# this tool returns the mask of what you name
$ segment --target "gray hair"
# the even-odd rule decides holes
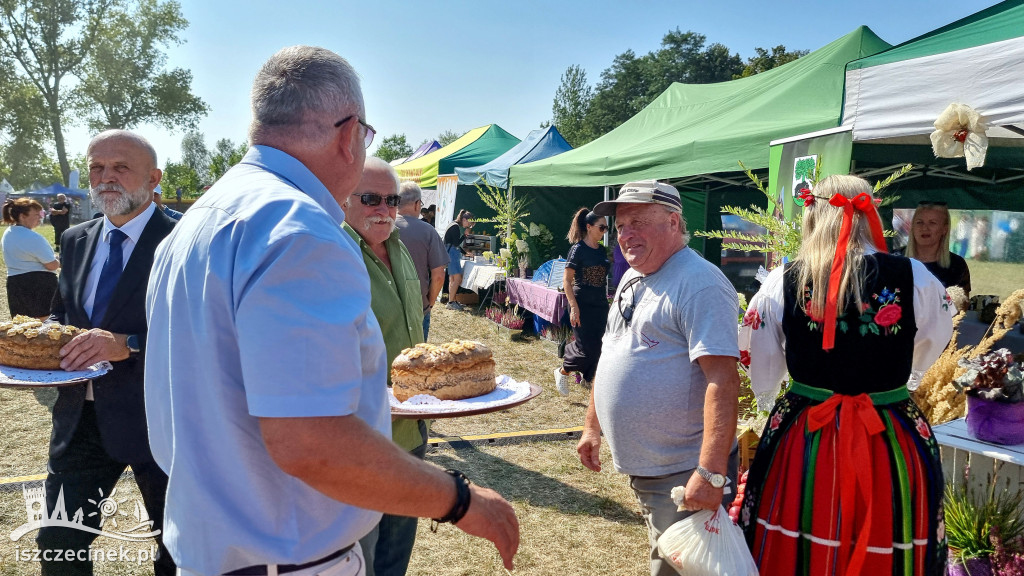
[[[398,193],[400,186],[400,180],[394,168],[387,162],[375,156],[370,156],[365,159],[363,170],[364,173],[370,170],[377,170],[385,172],[389,175],[394,182],[393,190]]]
[[[143,150],[149,155],[152,162],[151,168],[156,168],[158,161],[157,154],[154,148],[147,139],[140,135],[130,131],[119,129],[112,129],[101,132],[91,139],[87,147],[87,157],[91,152],[93,146],[98,143],[105,140],[126,140],[130,141]]]
[[[308,46],[294,46],[281,49],[265,63],[257,74],[251,91],[252,121],[249,132],[250,144],[258,144],[269,138],[283,138],[319,142],[329,134],[335,121],[363,113],[363,100],[358,76],[353,67],[343,58],[328,49]]]
[[[399,191],[402,206],[410,205],[411,206],[422,199],[422,193],[420,187],[413,181],[406,181],[401,183]]]

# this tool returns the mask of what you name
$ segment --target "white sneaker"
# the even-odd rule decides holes
[[[564,396],[569,396],[569,375],[562,373],[561,368],[554,368],[554,376],[557,389],[560,394]]]

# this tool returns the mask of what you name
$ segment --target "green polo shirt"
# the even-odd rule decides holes
[[[360,246],[370,280],[371,290],[371,307],[381,328],[386,349],[388,367],[403,350],[423,341],[423,317],[420,281],[410,254],[399,238],[397,228],[384,243],[391,262],[391,270],[374,254],[370,247],[347,222],[342,227]],[[398,419],[392,422],[392,436],[395,443],[407,450],[412,450],[423,444],[416,420]],[[390,367],[386,384],[391,385]]]

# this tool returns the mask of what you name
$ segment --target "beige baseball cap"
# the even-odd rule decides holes
[[[678,213],[682,214],[682,207],[679,193],[675,187],[652,180],[641,181],[628,183],[622,186],[616,199],[598,203],[594,208],[595,213],[604,216],[614,216],[617,204],[660,204]]]

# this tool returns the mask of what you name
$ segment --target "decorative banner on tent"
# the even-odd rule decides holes
[[[955,158],[966,157],[967,170],[983,166],[988,146],[987,124],[978,112],[966,105],[958,103],[952,103],[941,113],[934,123],[935,131],[930,135],[934,156],[941,158]]]
[[[818,154],[812,154],[795,158],[793,164],[793,183],[791,191],[794,201],[802,189],[814,190],[814,174],[818,159]]]
[[[458,181],[457,175],[452,174],[448,175],[439,175],[437,178],[437,207],[435,217],[435,228],[442,236],[449,225],[454,221],[455,215],[455,208],[456,192]]]
[[[789,197],[784,199],[782,206],[786,218],[794,218],[798,204],[795,200],[801,188],[810,188],[814,178],[815,165],[819,165],[821,178],[834,174],[845,174],[849,172],[852,153],[852,133],[849,127],[840,127],[773,141],[770,144],[770,160],[769,193],[776,199],[784,194]]]

